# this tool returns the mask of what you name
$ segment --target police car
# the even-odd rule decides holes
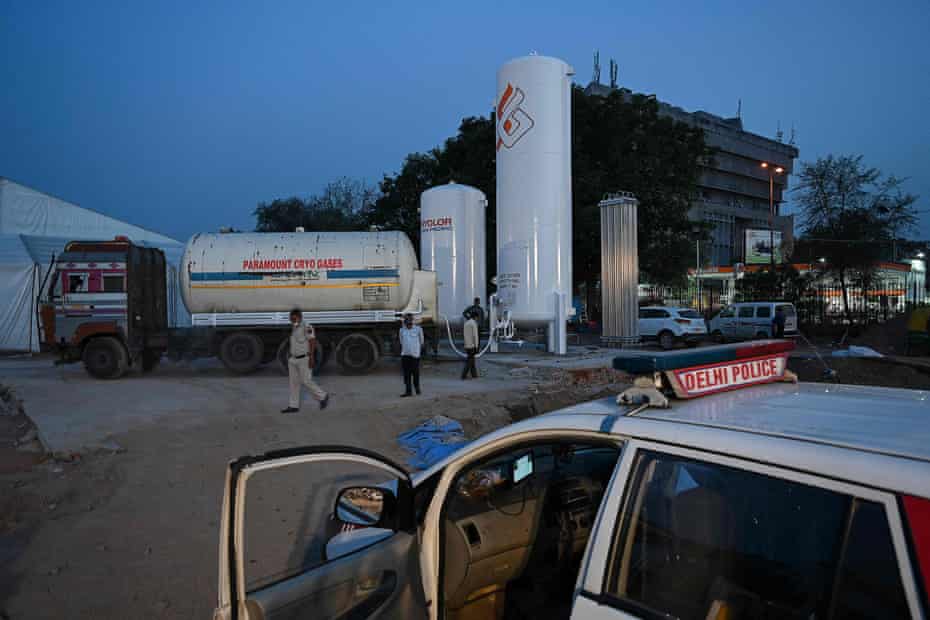
[[[662,353],[621,353],[613,365],[637,376],[634,386],[615,397],[582,404],[508,426],[472,442],[429,469],[413,474],[381,455],[346,447],[311,447],[240,458],[228,467],[220,535],[218,620],[272,620],[282,618],[409,618],[462,620],[519,618],[626,619],[632,618],[733,619],[927,618],[930,586],[930,405],[924,392],[882,388],[798,383],[786,367],[791,342],[768,341]]]

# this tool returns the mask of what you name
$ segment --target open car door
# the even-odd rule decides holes
[[[228,465],[220,531],[218,606],[214,616],[216,620],[295,620],[303,618],[325,619],[426,618],[426,612],[419,566],[419,543],[414,523],[411,480],[404,469],[376,454],[353,448],[324,446],[283,450],[238,459]]]

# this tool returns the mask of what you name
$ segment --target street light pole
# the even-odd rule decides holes
[[[772,167],[766,162],[762,162],[761,167],[767,169],[769,173],[769,215],[770,237],[770,268],[774,274],[775,269],[774,227],[774,178],[775,174],[783,174],[783,167]]]

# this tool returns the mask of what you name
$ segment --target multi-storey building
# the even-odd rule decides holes
[[[711,225],[710,239],[701,244],[702,267],[726,266],[746,261],[746,230],[770,230],[770,174],[773,180],[774,230],[782,233],[783,249],[793,241],[793,216],[779,214],[798,150],[793,144],[771,139],[744,130],[741,117],[725,118],[702,111],[688,112],[678,107],[659,102],[660,113],[703,130],[707,144],[715,150],[715,156],[702,164],[696,192],[689,215],[691,219]],[[616,89],[627,97],[633,96],[631,91],[593,82],[585,89],[588,94],[605,96]]]

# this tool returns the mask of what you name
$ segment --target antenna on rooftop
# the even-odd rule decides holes
[[[599,58],[599,51],[595,49],[594,54],[594,64],[593,77],[592,81],[597,84],[601,84],[601,70]]]
[[[777,128],[775,137],[778,142],[783,142],[783,133],[780,126],[780,121],[778,121],[777,124]]]
[[[615,90],[618,86],[618,65],[614,59],[610,59],[610,88]]]
[[[737,115],[736,115],[738,119],[741,119],[741,98],[738,99],[738,104]]]
[[[789,145],[794,146],[796,143],[796,133],[794,124],[792,122],[792,124],[789,141],[788,142]]]

